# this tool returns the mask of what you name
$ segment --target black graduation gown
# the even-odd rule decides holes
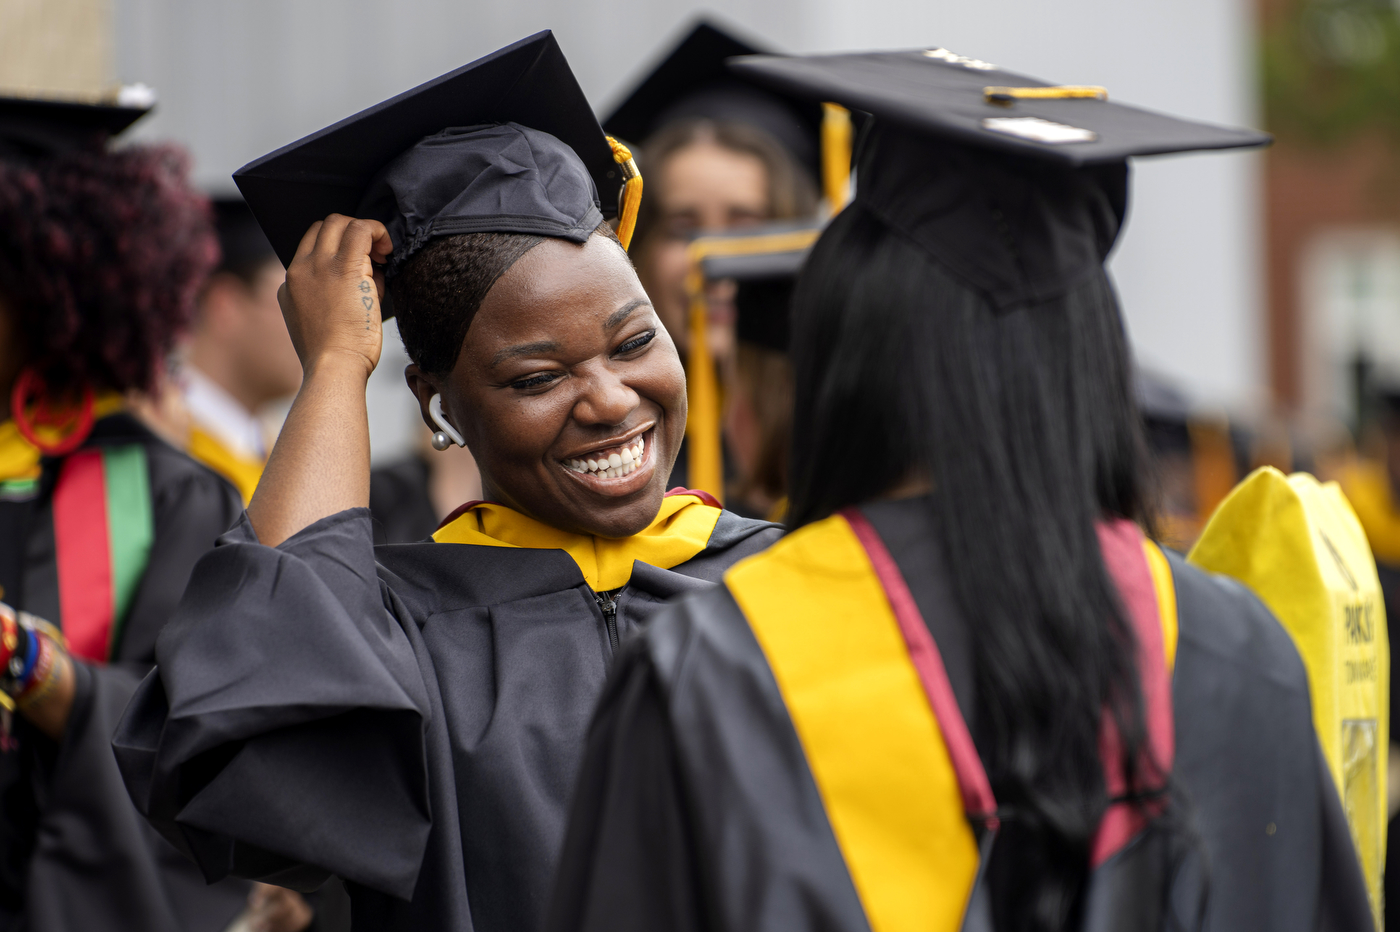
[[[347,881],[355,930],[538,930],[543,920],[585,732],[615,646],[676,593],[711,587],[729,565],[777,539],[778,527],[722,513],[703,551],[669,571],[638,562],[617,600],[617,629],[613,634],[575,562],[563,551],[428,542],[374,547],[368,509],[352,509],[316,522],[276,548],[259,545],[246,518],[196,568],[184,600],[157,647],[158,669],[142,684],[115,737],[116,753],[134,801],[151,822],[215,879],[230,873],[305,889],[332,872]]]
[[[779,687],[750,626],[727,587],[679,600],[625,648],[614,667],[589,736],[549,920],[548,931],[755,930],[869,932],[866,918]],[[1363,881],[1339,801],[1313,731],[1305,669],[1288,634],[1253,595],[1232,580],[1205,574],[1169,553],[1178,602],[1179,636],[1174,676],[1176,814],[1197,832],[1204,848],[1186,849],[1157,822],[1093,872],[1087,893],[1085,928],[1096,932],[1197,927],[1204,854],[1210,876],[1204,929],[1363,930],[1373,927]],[[944,580],[925,508],[882,502],[862,510],[894,556],[944,660],[953,692],[974,736],[978,733],[966,626]],[[990,930],[985,887],[976,886],[963,929]],[[1161,905],[1170,899],[1173,925]]]
[[[136,590],[110,665],[76,662],[76,696],[63,741],[55,743],[16,716],[13,723],[16,749],[0,752],[0,849],[0,929],[26,929],[41,932],[136,930],[143,932],[211,932],[223,929],[244,906],[248,885],[239,881],[208,887],[200,874],[143,822],[128,798],[110,748],[110,738],[133,691],[154,662],[156,638],[177,604],[194,563],[236,519],[242,507],[237,492],[225,480],[163,442],[128,414],[114,414],[98,421],[82,449],[140,443],[145,451],[151,498],[153,537],[147,565]],[[62,626],[52,513],[52,496],[62,459],[46,459],[36,496],[0,501],[0,581],[9,603]]]
[[[440,523],[429,494],[429,465],[423,457],[415,455],[371,470],[369,509],[382,534],[376,533],[376,543],[409,543],[422,541],[431,536]]]

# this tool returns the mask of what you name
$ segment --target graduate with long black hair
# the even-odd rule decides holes
[[[306,376],[244,518],[196,568],[171,627],[155,647],[159,669],[144,681],[114,739],[117,757],[137,808],[212,879],[233,874],[309,890],[333,874],[345,880],[356,930],[524,930],[541,926],[589,718],[617,645],[671,595],[712,585],[724,569],[778,537],[776,526],[726,513],[705,496],[665,489],[686,423],[685,379],[680,361],[625,252],[641,185],[628,151],[604,136],[552,35],[542,32],[253,162],[234,177],[288,269],[281,305]],[[465,503],[425,542],[375,547],[369,512],[370,471],[365,386],[381,350],[381,300],[392,303],[411,363],[405,374],[439,449],[468,445],[480,469],[485,500]]]
[[[550,930],[1104,930],[1181,928],[1364,929],[1372,924],[1355,852],[1313,729],[1305,671],[1287,632],[1243,587],[1195,570],[1143,537],[1152,515],[1124,324],[1103,263],[1118,235],[1127,206],[1128,155],[1260,144],[1264,137],[1110,105],[1102,88],[1056,88],[942,50],[743,61],[749,75],[875,114],[859,154],[857,199],[824,231],[800,274],[792,310],[796,390],[789,536],[726,573],[725,587],[687,598],[652,622],[618,659],[591,732],[549,925]]]

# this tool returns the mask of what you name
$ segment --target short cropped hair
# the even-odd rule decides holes
[[[473,318],[492,287],[518,260],[548,237],[528,234],[504,233],[465,233],[435,239],[410,259],[387,284],[393,310],[399,320],[399,332],[409,358],[429,375],[444,376],[454,368]],[[616,234],[606,222],[595,229],[593,234],[618,242]]]

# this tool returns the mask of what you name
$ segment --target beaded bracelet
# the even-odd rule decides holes
[[[21,646],[21,639],[25,638],[27,651],[27,637],[20,627],[15,611],[5,603],[0,602],[0,683],[3,683],[12,660]],[[0,687],[0,749],[7,751],[12,750],[12,740],[10,736],[10,713],[15,710],[14,703],[7,691]]]
[[[41,632],[32,632],[31,640],[39,645],[37,651],[37,658],[27,677],[21,680],[19,688],[15,696],[15,703],[18,710],[23,711],[44,700],[56,687],[60,678],[58,661],[59,649],[53,640]]]
[[[23,655],[17,652],[10,658],[9,671],[10,675],[16,683],[21,684],[28,682],[35,669],[39,653],[39,638],[35,637],[33,632],[21,625],[20,629],[26,643]]]
[[[0,669],[7,667],[12,657],[20,645],[20,630],[17,617],[13,609],[4,603],[0,601]]]
[[[7,646],[13,634],[14,646],[8,649],[8,656],[0,667],[0,706],[23,710],[41,701],[53,691],[61,677],[60,656],[66,651],[66,643],[61,632],[46,621],[23,611],[15,612],[7,605],[0,603],[0,646]]]

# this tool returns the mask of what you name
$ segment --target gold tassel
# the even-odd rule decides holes
[[[688,445],[687,487],[709,493],[722,503],[724,495],[723,469],[720,436],[719,386],[715,364],[708,343],[708,308],[704,278],[699,257],[693,248],[691,268],[687,276],[687,289],[690,295],[689,324],[690,345],[687,370],[688,415],[686,429]]]
[[[849,110],[839,105],[827,102],[822,104],[823,114],[821,133],[823,190],[832,216],[840,212],[850,200],[850,181],[852,150],[852,124]]]
[[[642,194],[643,180],[639,170],[628,147],[609,135],[607,139],[615,161],[620,166],[623,176],[624,184],[620,194],[619,217],[617,235],[624,248],[628,250],[634,232]]]

